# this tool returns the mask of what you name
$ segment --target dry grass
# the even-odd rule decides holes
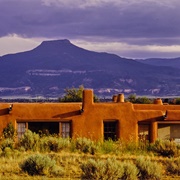
[[[64,174],[60,177],[55,177],[35,176],[30,176],[27,174],[21,171],[19,164],[23,162],[28,156],[32,155],[32,152],[26,153],[28,152],[22,152],[20,156],[16,157],[12,155],[13,156],[5,157],[0,157],[0,179],[3,180],[11,180],[9,179],[16,180],[22,179],[33,180],[38,179],[42,180],[51,179],[79,179],[81,175],[81,170],[79,166],[86,158],[84,160],[84,157],[78,154],[68,153],[64,152],[60,153],[48,153],[47,156],[49,156],[53,159],[56,160],[58,166],[62,167],[64,170]]]
[[[23,152],[17,155],[14,153],[8,157],[0,157],[0,179],[3,180],[25,180],[23,179],[32,180],[47,180],[68,179],[80,179],[81,177],[82,172],[80,166],[81,165],[89,159],[91,158],[96,159],[102,159],[106,160],[106,159],[115,157],[118,161],[129,160],[134,160],[138,157],[137,156],[127,155],[127,156],[105,155],[93,155],[87,154],[77,153],[63,152],[63,151],[59,153],[50,152],[52,153],[46,153],[46,155],[51,157],[52,159],[56,160],[58,166],[61,166],[64,170],[64,174],[60,177],[55,177],[35,176],[30,176],[27,174],[21,171],[19,164],[20,163],[25,160],[28,156],[34,154],[31,152]],[[167,180],[176,179],[180,179],[180,177],[178,176],[169,176],[165,174],[165,172],[164,171],[163,179]],[[151,157],[153,161],[157,161],[165,164],[166,158]]]
[[[92,142],[87,139],[74,140],[70,141],[69,139],[65,140],[60,139],[56,139],[56,137],[52,137],[51,136],[49,140],[48,137],[40,138],[36,141],[32,140],[35,136],[27,134],[26,138],[14,147],[14,143],[5,139],[0,142],[0,180],[22,180],[26,179],[29,180],[40,180],[75,179],[81,179],[82,172],[81,167],[82,164],[87,162],[89,159],[100,160],[105,160],[114,158],[117,161],[130,161],[135,162],[137,158],[142,157],[148,157],[152,161],[160,163],[163,167],[164,170],[162,179],[168,180],[169,179],[180,180],[180,176],[175,176],[166,172],[167,158],[160,155],[153,151],[152,147],[148,145],[143,145],[138,146],[132,142],[126,143],[109,141],[101,142]],[[56,161],[57,169],[55,169],[54,174],[49,173],[48,175],[44,176],[31,176],[26,173],[22,171],[19,165],[30,156],[39,153],[40,153],[50,157],[51,159]],[[37,148],[29,148],[30,145]],[[160,146],[156,146],[156,151]],[[60,171],[58,168],[61,169],[61,173],[57,173]]]

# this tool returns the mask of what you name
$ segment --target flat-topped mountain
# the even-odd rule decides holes
[[[178,68],[171,66],[161,66],[147,64],[143,62],[120,57],[114,54],[95,52],[83,49],[74,45],[68,40],[63,40],[45,41],[35,48],[29,51],[5,55],[0,58],[0,97],[6,95],[28,95],[37,96],[41,95],[47,97],[58,97],[63,93],[65,88],[78,87],[83,84],[85,88],[92,88],[97,95],[105,96],[120,93],[130,94],[135,93],[138,95],[156,95],[160,96],[175,95],[180,95],[180,72]]]

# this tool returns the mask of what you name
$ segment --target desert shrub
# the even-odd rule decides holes
[[[40,141],[40,151],[45,152],[53,151],[57,152],[58,150],[58,142],[57,138],[52,137],[48,136],[44,136],[46,137],[42,137]]]
[[[150,155],[149,148],[149,143],[137,142],[139,143],[130,140],[129,142],[121,142],[121,144],[119,148],[119,152],[120,150],[122,154],[139,155],[137,156],[142,155],[147,155],[147,152],[149,156]],[[151,154],[153,154],[152,152]]]
[[[12,157],[13,153],[12,149],[9,147],[5,147],[5,148],[1,154],[1,156],[8,158]]]
[[[12,122],[8,123],[7,128],[6,126],[3,130],[3,134],[4,138],[12,138],[13,139],[16,134],[15,128],[14,127],[12,123],[10,123]]]
[[[56,165],[52,167],[51,172],[50,171],[51,176],[57,177],[61,177],[64,176],[65,172],[64,168]]]
[[[152,148],[152,150],[162,156],[167,157],[174,157],[179,155],[180,153],[179,147],[178,146],[175,142],[167,140],[163,141],[159,140],[157,140]]]
[[[137,144],[135,142],[131,141],[127,142],[123,142],[122,145],[122,151],[125,153],[129,153],[133,154],[137,153],[138,149],[139,151]]]
[[[131,162],[130,162],[126,161],[128,162],[123,162],[122,165],[124,170],[123,177],[122,175],[121,179],[126,180],[137,180],[138,179],[138,175],[139,171],[135,164],[134,164]]]
[[[42,137],[40,140],[40,151],[45,152],[49,152],[51,151],[58,152],[69,147],[70,143],[70,139],[66,138],[62,138],[51,136],[45,136],[47,137]]]
[[[29,174],[30,175],[50,175],[54,168],[56,164],[56,162],[49,157],[45,155],[37,154],[30,156],[20,164],[19,165],[22,171]]]
[[[10,147],[6,147],[1,153],[1,157],[5,157],[5,159],[8,158],[16,159],[21,156],[21,152],[20,152],[16,149],[11,149]]]
[[[78,150],[84,153],[88,153],[92,154],[92,155],[96,153],[97,149],[97,147],[95,143],[91,140],[83,137],[84,138],[78,138],[75,140],[74,141],[76,150]]]
[[[162,166],[156,162],[153,162],[148,159],[143,157],[139,157],[136,161],[136,165],[139,170],[139,176],[141,180],[148,179],[153,180],[153,179],[157,180],[161,179],[162,173]]]
[[[4,150],[4,149],[8,147],[8,148],[13,149],[15,148],[15,144],[14,140],[10,138],[5,138],[7,139],[3,139],[0,143],[0,147],[3,152]]]
[[[124,172],[124,170],[122,166],[114,159],[107,159],[106,161],[100,160],[89,159],[87,162],[82,164],[81,167],[83,173],[82,175],[82,179],[87,179],[96,180],[100,179],[107,180],[113,180],[118,179],[123,176]]]
[[[180,173],[180,158],[176,158],[178,159],[171,159],[167,160],[166,165],[166,171],[171,174],[176,175],[178,175],[179,177]]]
[[[106,154],[113,153],[117,154],[118,152],[119,150],[120,152],[120,142],[116,142],[111,139],[107,140],[100,144],[100,148],[103,154],[104,153]]]
[[[22,137],[19,142],[20,146],[21,146],[25,148],[25,150],[30,150],[34,151],[38,150],[39,146],[38,148],[39,144],[39,139],[40,139],[38,134],[34,133],[29,130],[27,130]]]

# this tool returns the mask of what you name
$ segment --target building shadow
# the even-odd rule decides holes
[[[5,109],[1,109],[0,112],[0,116],[2,116],[6,114],[9,114],[9,108],[3,108]]]
[[[75,111],[59,114],[52,117],[54,118],[65,118],[74,116],[81,115],[81,111],[79,110]]]

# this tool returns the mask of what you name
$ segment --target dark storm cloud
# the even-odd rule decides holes
[[[88,1],[83,1],[79,0],[75,1],[67,0],[68,1],[60,0],[46,0],[42,1],[38,0],[0,0],[0,21],[1,19],[0,34],[1,37],[9,34],[16,34],[27,37],[41,37],[54,38],[58,37],[77,38],[81,38],[92,37],[96,38],[101,37],[101,39],[105,38],[106,40],[111,39],[132,44],[156,44],[160,45],[165,43],[167,45],[176,44],[180,44],[180,10],[179,12],[180,4],[179,0],[164,0],[162,3],[162,0],[141,0],[137,1],[133,0],[126,1],[120,0],[108,0],[97,1],[92,4],[88,3]],[[82,2],[86,2],[83,7]]]

